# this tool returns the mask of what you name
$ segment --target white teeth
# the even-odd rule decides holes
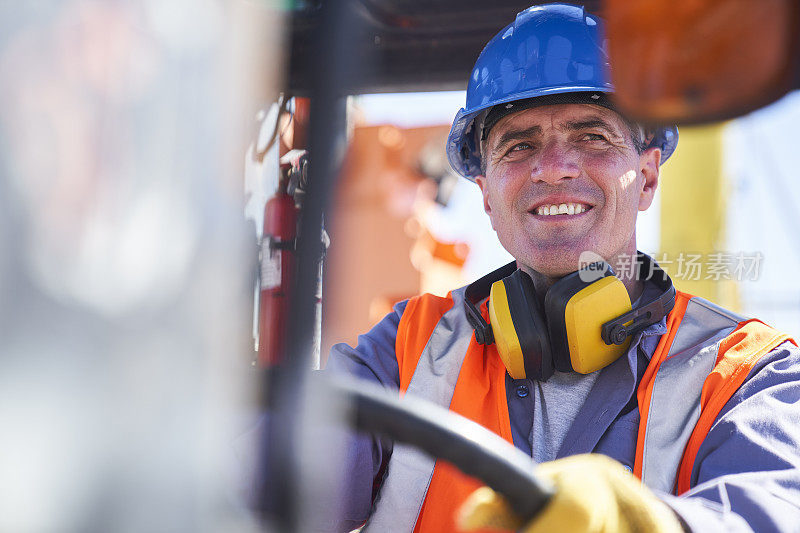
[[[579,214],[588,210],[588,206],[582,204],[568,203],[570,204],[563,203],[561,204],[544,205],[536,208],[536,214],[548,216],[553,215],[566,214],[570,215]]]

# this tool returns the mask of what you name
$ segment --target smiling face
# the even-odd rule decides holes
[[[538,272],[549,278],[557,278],[577,270],[580,252],[593,251],[614,265],[619,255],[636,253],[635,227],[637,212],[650,206],[657,186],[661,153],[657,147],[640,153],[636,150],[628,124],[616,113],[604,107],[586,104],[559,104],[526,109],[502,118],[492,129],[485,145],[486,175],[475,178],[483,194],[484,206],[501,243],[515,258],[521,268]]]

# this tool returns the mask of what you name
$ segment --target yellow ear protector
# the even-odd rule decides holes
[[[512,262],[466,287],[465,307],[469,321],[475,331],[476,341],[481,344],[496,344],[499,354],[512,378],[546,380],[556,371],[588,374],[609,365],[627,351],[632,335],[661,320],[674,306],[675,290],[670,278],[648,255],[639,253],[637,261],[642,279],[650,279],[664,291],[659,297],[633,309],[626,288],[607,263],[594,263],[557,281],[547,290],[542,303],[535,290],[533,281]],[[491,326],[480,314],[477,305],[489,293],[488,307]]]

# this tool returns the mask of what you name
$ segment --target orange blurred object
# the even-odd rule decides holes
[[[628,0],[606,0],[604,9],[613,79],[618,105],[632,118],[647,123],[694,123],[731,118],[770,103],[794,88],[798,67],[796,58],[798,33],[796,29],[798,17],[798,2],[791,0],[652,0],[645,2],[632,2]]]
[[[464,283],[462,269],[469,250],[466,244],[438,241],[426,226],[422,213],[436,208],[437,185],[420,171],[420,157],[432,149],[443,160],[445,140],[449,129],[448,125],[407,128],[386,124],[368,126],[356,124],[348,151],[328,230],[333,244],[326,256],[323,307],[324,335],[321,356],[324,360],[333,342],[357,343],[357,335],[366,331],[388,312],[396,302],[427,291],[444,295],[447,291]]]

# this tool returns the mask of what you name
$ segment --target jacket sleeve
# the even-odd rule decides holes
[[[351,531],[361,526],[368,517],[374,496],[379,486],[383,472],[391,454],[392,446],[390,442],[371,435],[352,435],[347,436],[348,443],[344,447],[345,455],[341,472],[346,477],[335,508],[324,512],[332,520],[325,527],[326,531]],[[396,305],[393,310],[367,333],[359,336],[356,348],[341,343],[333,346],[325,369],[328,373],[344,374],[375,383],[390,389],[399,389],[399,372],[395,349],[398,326],[408,301],[404,301]]]
[[[787,342],[767,354],[751,372],[747,379],[722,410],[699,449],[692,473],[692,489],[679,497],[663,495],[663,499],[673,508],[691,530],[699,532],[726,531],[797,531],[800,526],[800,349]]]

